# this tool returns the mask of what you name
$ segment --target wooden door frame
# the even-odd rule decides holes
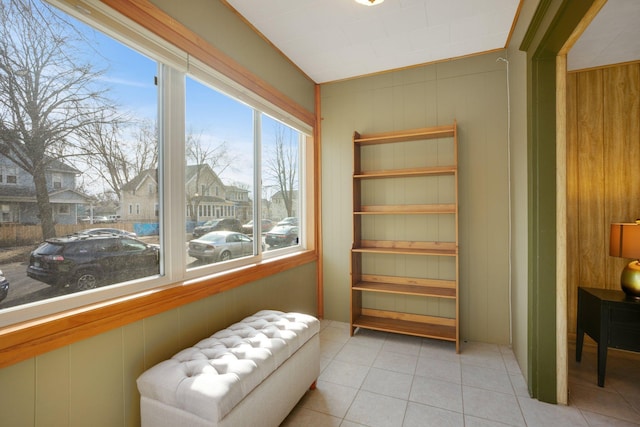
[[[556,173],[557,192],[556,209],[557,233],[557,255],[556,278],[557,285],[556,322],[556,328],[558,339],[556,352],[557,372],[557,389],[558,403],[568,404],[568,321],[567,230],[567,130],[567,55],[573,46],[605,4],[607,0],[595,0],[591,6],[558,53],[556,60]]]

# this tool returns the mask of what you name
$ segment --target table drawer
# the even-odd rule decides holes
[[[611,316],[610,320],[612,324],[621,323],[627,326],[638,326],[640,329],[640,310],[631,310],[616,308],[611,311],[610,317]]]
[[[619,325],[615,326],[613,324],[610,330],[608,347],[634,351],[640,351],[640,328],[635,328],[623,327]]]

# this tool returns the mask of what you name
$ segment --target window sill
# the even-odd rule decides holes
[[[266,260],[228,272],[205,276],[137,293],[40,318],[8,326],[0,329],[0,368],[6,367],[24,360],[125,325],[234,288],[317,260],[317,253],[311,250]]]

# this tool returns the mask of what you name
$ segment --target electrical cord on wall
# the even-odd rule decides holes
[[[509,344],[512,345],[512,263],[512,218],[511,209],[512,211],[511,200],[511,115],[509,77],[509,63],[508,59],[502,57],[498,57],[495,62],[504,62],[506,65],[506,79],[507,101],[507,141],[508,173],[508,240],[508,252],[509,256],[508,263],[508,272],[509,276],[508,283],[508,296],[509,300],[508,304],[509,310]]]

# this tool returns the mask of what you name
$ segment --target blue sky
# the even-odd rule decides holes
[[[201,143],[216,147],[224,142],[233,161],[231,165],[222,172],[221,177],[225,184],[242,183],[250,187],[253,179],[253,145],[252,112],[251,108],[222,94],[187,76],[186,81],[186,131],[199,136]],[[78,22],[83,32],[92,43],[94,51],[90,53],[90,60],[97,68],[106,70],[102,81],[109,89],[109,96],[123,108],[137,117],[150,120],[157,120],[157,88],[154,83],[154,78],[157,74],[157,62],[82,23]],[[263,159],[272,151],[268,146],[273,140],[273,129],[276,122],[266,117],[263,121]]]
[[[186,78],[186,131],[200,136],[200,141],[214,148],[225,142],[232,158],[231,166],[222,172],[221,177],[227,185],[237,180],[247,185],[252,185],[253,168],[253,113],[252,109],[190,78]]]
[[[199,137],[201,143],[215,147],[226,142],[231,158],[236,159],[232,166],[225,169],[221,177],[226,184],[240,180],[249,186],[252,182],[252,170],[239,171],[237,164],[251,165],[253,160],[252,147],[252,109],[192,79],[186,77],[186,129]],[[86,26],[85,30],[98,52],[91,60],[98,68],[107,70],[101,80],[109,89],[109,96],[123,108],[137,117],[156,121],[157,113],[158,91],[153,79],[158,74],[156,62],[117,41]]]

